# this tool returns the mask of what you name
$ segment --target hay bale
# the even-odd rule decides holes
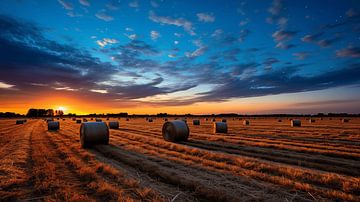
[[[165,118],[164,120],[165,122],[168,121],[168,118]]]
[[[96,118],[95,121],[98,122],[102,122],[102,119],[98,118]]]
[[[208,121],[208,118],[206,118],[205,121]]]
[[[93,118],[89,119],[92,120],[93,120]]]
[[[76,118],[72,118],[73,121],[76,121]]]
[[[223,122],[216,122],[214,123],[213,124],[213,133],[227,133],[228,131],[227,123]]]
[[[226,123],[228,121],[226,119],[222,119],[222,122]]]
[[[65,119],[62,119],[62,121],[65,121]]]
[[[106,120],[109,120],[109,118],[106,118]]]
[[[112,121],[108,122],[108,125],[110,129],[118,129],[119,127],[119,122],[117,121]]]
[[[24,120],[20,119],[22,120],[16,120],[16,124],[24,124]]]
[[[59,130],[60,128],[60,123],[57,121],[49,121],[48,124],[48,128],[49,132],[51,130]]]
[[[315,119],[309,119],[309,123],[314,123],[315,121]]]
[[[216,119],[214,118],[213,117],[212,122],[216,122]]]
[[[349,119],[342,119],[342,123],[346,123],[349,122]]]
[[[83,118],[83,122],[87,122],[88,120],[85,118]]]
[[[243,125],[249,125],[249,123],[250,125],[249,120],[243,120]]]
[[[293,119],[292,121],[291,119],[291,126],[294,127],[301,127],[301,121],[297,119]]]
[[[282,122],[282,120],[280,119],[278,119],[278,122]]]
[[[109,142],[109,129],[105,122],[87,122],[86,123],[82,123],[80,129],[80,141],[82,148],[86,148],[92,145],[99,144],[108,144]]]
[[[76,123],[79,124],[83,121],[80,120],[76,120]]]
[[[126,118],[126,121],[129,121],[129,118]]]
[[[200,125],[200,120],[195,119],[194,121],[193,119],[193,125]]]
[[[185,141],[188,139],[189,135],[189,129],[187,125],[184,121],[180,120],[175,120],[171,121],[165,122],[162,128],[162,131],[163,137],[166,141],[175,142],[181,141]]]
[[[153,122],[153,119],[148,119],[148,122]]]

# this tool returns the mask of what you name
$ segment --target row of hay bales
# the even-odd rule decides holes
[[[110,134],[109,129],[117,129],[121,126],[118,121],[109,121],[108,124],[97,118],[94,122],[88,122],[86,121],[81,123],[81,120],[76,120],[75,118],[76,124],[80,121],[81,125],[80,130],[80,142],[82,147],[85,148],[95,144],[108,144]],[[187,119],[167,121],[167,118],[165,122],[162,128],[162,133],[164,140],[172,142],[187,141],[190,133],[190,130],[187,124]],[[226,119],[224,119],[220,122],[213,122],[213,133],[228,133],[228,128]],[[48,130],[60,130],[60,123],[51,119],[47,119],[48,126]],[[301,127],[301,120],[297,119],[293,119],[291,122],[291,127]],[[193,125],[200,125],[200,120],[194,118]],[[243,120],[243,125],[249,125],[251,121],[247,120]],[[151,123],[152,119],[146,119]],[[314,122],[310,120],[309,122]]]

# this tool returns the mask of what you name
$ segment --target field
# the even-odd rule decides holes
[[[201,118],[201,126],[192,126],[192,120],[188,118],[190,136],[187,142],[173,143],[164,141],[161,132],[163,119],[158,118],[151,123],[142,118],[126,120],[122,117],[119,130],[110,129],[110,145],[97,145],[90,149],[81,149],[79,141],[79,125],[70,119],[60,120],[60,130],[55,132],[47,132],[47,123],[40,119],[29,119],[25,124],[15,125],[15,119],[0,119],[0,201],[13,200],[26,201],[30,200],[87,201],[250,201],[360,201],[360,119],[354,117],[347,123],[343,123],[337,118],[325,118],[312,123],[302,118],[302,127],[290,127],[289,119],[283,118],[281,123],[275,118],[250,118],[250,125],[246,126],[242,125],[242,120],[227,118],[229,130],[228,134],[212,134],[212,122]]]

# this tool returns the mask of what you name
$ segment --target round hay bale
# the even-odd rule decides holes
[[[60,128],[60,123],[57,121],[49,121],[48,124],[48,128],[49,132],[51,130],[59,130]]]
[[[301,121],[297,119],[293,119],[292,121],[291,119],[291,126],[294,127],[301,127]]]
[[[243,120],[243,125],[249,125],[250,124],[249,120]]]
[[[165,118],[164,120],[165,122],[168,121],[168,118]]]
[[[208,121],[208,118],[206,118],[205,121]]]
[[[84,117],[83,122],[87,122],[89,121],[85,118]]]
[[[282,120],[280,119],[278,119],[278,122],[282,122]]]
[[[148,122],[153,122],[153,119],[148,119]]]
[[[226,123],[228,121],[226,119],[222,119],[222,122]]]
[[[214,123],[213,124],[213,133],[227,133],[228,131],[227,123],[223,122],[216,122]]]
[[[180,120],[175,120],[171,121],[165,122],[162,128],[162,131],[163,137],[166,141],[175,142],[181,141],[185,141],[188,139],[189,135],[189,129],[187,125],[184,121]]]
[[[194,121],[193,119],[193,125],[200,125],[200,120],[195,119]]]
[[[72,118],[73,121],[76,121],[76,118]]]
[[[126,121],[129,121],[129,118],[127,118]]]
[[[76,123],[79,124],[83,121],[80,120],[76,120]]]
[[[342,119],[342,123],[346,123],[349,122],[349,119]]]
[[[105,122],[85,122],[87,123],[82,123],[80,129],[80,141],[82,148],[86,148],[92,145],[99,144],[108,144],[109,142],[109,129]]]
[[[16,124],[24,124],[24,120],[16,120]]]
[[[97,121],[95,122],[102,122],[102,119],[98,118],[94,119]]]
[[[314,123],[315,121],[315,119],[309,119],[309,123]]]
[[[119,127],[119,122],[117,121],[112,121],[108,122],[108,125],[110,129],[118,129]]]
[[[213,117],[212,122],[216,122],[216,119],[214,118]]]
[[[106,120],[109,120],[109,118],[106,118]]]
[[[92,120],[93,120],[93,118],[89,119]]]

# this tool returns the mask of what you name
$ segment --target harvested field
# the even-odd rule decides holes
[[[349,122],[343,123],[337,118],[316,119],[312,123],[301,117],[302,127],[290,127],[290,120],[284,119],[280,123],[277,118],[249,118],[251,125],[243,125],[243,120],[227,118],[228,134],[213,134],[213,119],[201,119],[201,125],[193,125],[191,117],[187,119],[190,135],[188,141],[176,143],[164,141],[161,131],[164,120],[159,118],[150,122],[142,118],[123,119],[111,118],[105,122],[120,121],[120,129],[110,129],[110,145],[97,145],[87,149],[80,148],[79,135],[80,125],[70,119],[60,120],[60,131],[48,131],[46,122],[41,119],[28,119],[26,123],[17,125],[15,119],[0,119],[0,201],[16,200],[23,201],[29,200],[86,201],[264,201],[360,201],[360,118],[352,118]]]

